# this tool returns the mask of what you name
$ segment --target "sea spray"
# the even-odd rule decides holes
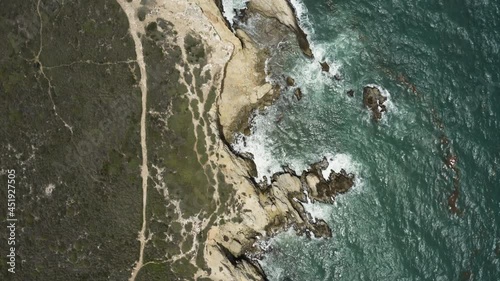
[[[231,25],[234,23],[234,20],[237,15],[235,11],[236,10],[237,11],[246,8],[246,5],[248,1],[242,0],[222,0],[223,11],[223,15]]]
[[[316,249],[320,248],[327,240],[320,238],[316,238],[313,236],[309,236],[305,233],[299,236],[291,227],[289,230],[280,234],[275,237],[271,238],[271,249],[268,255],[279,257],[284,262],[288,262],[288,267],[278,266],[277,259],[269,259],[267,256],[259,262],[266,272],[267,277],[271,280],[334,280],[332,279],[319,279],[315,278],[317,268],[316,264],[321,260],[333,259],[335,252],[325,252],[319,251],[314,255],[300,249],[312,248]],[[295,275],[297,271],[306,273],[310,271],[310,275],[299,276]],[[332,275],[333,269],[328,269],[327,277]],[[293,253],[291,256],[289,253]]]

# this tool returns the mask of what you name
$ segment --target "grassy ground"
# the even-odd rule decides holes
[[[210,176],[214,173],[204,165],[208,162],[206,140],[202,125],[194,126],[193,117],[198,120],[208,117],[198,113],[198,103],[204,100],[191,100],[187,99],[188,87],[179,81],[181,74],[178,69],[184,70],[183,76],[191,82],[201,80],[199,69],[203,67],[206,55],[203,43],[199,39],[188,35],[182,47],[170,42],[175,36],[174,32],[159,34],[155,24],[149,24],[147,36],[143,38],[148,75],[149,101],[149,110],[155,112],[171,112],[167,122],[161,121],[161,117],[150,116],[148,122],[148,145],[151,164],[164,168],[162,175],[168,191],[168,197],[162,191],[151,187],[148,208],[150,219],[150,229],[153,233],[152,242],[146,248],[146,262],[156,260],[157,264],[143,268],[138,280],[170,280],[160,277],[164,274],[178,278],[189,278],[197,271],[197,267],[204,267],[203,256],[197,259],[197,251],[190,251],[194,241],[200,242],[201,254],[204,238],[202,229],[197,233],[192,231],[192,224],[183,221],[195,217],[200,221],[208,218],[215,210],[216,204],[212,197],[216,184]],[[183,59],[181,48],[185,48],[189,64],[195,64],[193,72]],[[201,96],[200,84],[190,89]],[[174,262],[162,262],[175,256],[181,257]],[[174,202],[179,202],[179,213],[174,212]],[[155,169],[151,169],[153,178],[158,176]],[[213,98],[206,107],[211,107],[214,102]],[[195,260],[196,267],[189,262]],[[206,120],[200,122],[207,126]],[[198,140],[194,137],[197,130]],[[163,25],[169,25],[164,20]]]
[[[1,40],[0,54],[1,122],[2,133],[0,152],[2,169],[13,168],[17,170],[17,209],[18,223],[16,276],[6,276],[4,255],[2,255],[0,280],[82,280],[127,279],[130,266],[136,258],[137,248],[136,238],[140,223],[139,133],[140,93],[136,87],[133,43],[128,34],[127,22],[118,5],[114,1],[76,2],[41,1],[39,7],[37,1],[4,2],[0,14],[0,33],[10,40]],[[6,196],[2,188],[2,199]],[[2,175],[2,183],[7,181]]]

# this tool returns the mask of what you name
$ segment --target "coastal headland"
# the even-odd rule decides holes
[[[198,280],[267,280],[257,260],[266,252],[261,243],[292,227],[300,234],[317,237],[331,237],[331,230],[324,221],[311,218],[301,203],[313,201],[330,203],[353,186],[355,176],[342,170],[325,175],[328,165],[327,159],[320,159],[304,171],[294,171],[287,167],[268,178],[259,177],[251,154],[239,154],[230,146],[238,135],[251,134],[251,118],[256,111],[270,105],[291,88],[299,103],[303,93],[292,77],[284,77],[280,70],[268,65],[275,47],[283,41],[318,67],[319,73],[329,71],[328,65],[315,58],[306,34],[297,20],[296,10],[288,0],[250,0],[244,10],[236,12],[238,19],[233,22],[225,18],[221,0],[107,0],[95,4],[49,0],[31,2],[7,3],[1,13],[0,31],[10,39],[0,42],[0,90],[4,91],[2,128],[6,133],[0,145],[1,166],[16,170],[19,208],[17,214],[22,224],[16,238],[20,245],[16,252],[19,263],[14,280]],[[0,177],[7,177],[1,169]]]

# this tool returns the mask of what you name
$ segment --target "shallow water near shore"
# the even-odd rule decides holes
[[[343,168],[356,174],[356,185],[352,191],[339,197],[334,205],[310,204],[306,206],[314,216],[326,220],[332,229],[334,237],[328,240],[299,237],[291,231],[279,235],[270,243],[273,249],[261,263],[269,280],[497,280],[500,276],[500,55],[500,1],[465,2],[421,1],[415,4],[398,1],[331,1],[293,0],[303,27],[308,34],[316,60],[312,61],[290,53],[285,70],[301,88],[304,96],[299,102],[289,93],[254,118],[253,135],[236,144],[237,149],[253,153],[260,177],[279,171],[286,164],[299,171],[326,155],[333,170]],[[377,85],[390,96],[387,113],[378,124],[372,120],[371,113],[362,107],[362,87],[370,84]],[[456,156],[458,160],[455,170],[445,165],[449,156]],[[331,74],[322,73],[319,61],[328,61]],[[342,76],[341,82],[332,78],[336,71]],[[349,97],[345,92],[354,89],[354,97]],[[458,197],[456,204],[450,199],[453,194]]]

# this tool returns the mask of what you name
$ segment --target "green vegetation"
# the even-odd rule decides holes
[[[136,279],[139,280],[157,281],[174,280],[178,280],[177,276],[172,270],[171,266],[165,263],[150,263],[143,267],[139,273]]]
[[[41,1],[39,18],[35,1],[4,2],[0,11],[0,33],[9,40],[0,40],[0,106],[1,112],[0,167],[17,169],[17,217],[24,231],[17,231],[17,254],[16,275],[5,276],[5,254],[0,259],[0,280],[125,280],[130,274],[130,268],[138,254],[137,232],[141,224],[141,198],[139,170],[140,141],[139,137],[140,93],[137,89],[133,71],[135,55],[133,42],[128,34],[128,22],[116,1],[79,2]],[[6,232],[2,232],[0,239],[5,242]],[[47,192],[49,184],[54,186],[53,192]],[[0,196],[6,198],[5,189],[1,189]],[[43,47],[37,61],[36,56],[40,50],[40,41]],[[6,182],[5,176],[0,176],[2,182]],[[39,30],[43,23],[42,38]],[[5,218],[5,210],[0,214]]]
[[[126,280],[139,253],[138,233],[142,223],[141,157],[140,136],[141,94],[138,86],[139,68],[135,61],[135,45],[128,32],[127,18],[116,1],[85,2],[46,0],[40,2],[40,17],[37,12],[37,1],[5,2],[0,11],[0,34],[5,34],[7,40],[0,40],[0,106],[1,112],[0,167],[17,169],[18,217],[24,230],[18,233],[18,259],[16,276],[5,277],[5,254],[0,259],[0,280]],[[198,109],[198,101],[191,101],[194,117],[200,121],[200,126],[194,127],[184,84],[178,82],[181,75],[175,65],[180,65],[193,92],[204,102],[200,87],[212,78],[210,71],[200,72],[206,62],[207,51],[198,35],[188,35],[184,42],[189,64],[196,64],[191,74],[183,61],[180,47],[170,43],[177,33],[168,21],[160,19],[148,25],[142,39],[148,82],[148,111],[164,113],[171,106],[172,113],[167,124],[157,115],[147,114],[147,139],[150,177],[147,204],[147,234],[153,234],[145,249],[145,263],[150,262],[140,270],[137,280],[189,280],[197,269],[188,261],[194,257],[198,266],[204,268],[203,251],[193,252],[170,265],[168,258],[190,250],[194,239],[203,244],[208,228],[192,235],[193,223],[183,225],[175,220],[179,217],[209,219],[212,225],[223,210],[216,211],[214,173],[218,179],[224,200],[228,200],[231,187],[224,183],[224,178],[212,163],[208,163],[207,140],[215,141],[216,135],[210,128],[210,119],[207,113],[215,101],[215,89],[211,90],[202,113]],[[148,10],[142,7],[137,16],[143,21]],[[182,214],[177,213],[172,200],[179,200]],[[162,176],[169,196],[157,181]],[[154,166],[164,169],[160,176]],[[203,127],[208,127],[209,136],[205,136]],[[195,149],[200,153],[202,165],[198,160]],[[7,232],[1,232],[0,237],[3,241]],[[0,215],[5,218],[5,209],[1,209]],[[195,129],[199,138],[195,146]],[[5,188],[0,193],[5,198]]]
[[[206,64],[206,57],[204,45],[202,43],[200,38],[196,35],[189,34],[185,37],[184,44],[187,54],[187,59],[190,64],[199,64],[203,65]]]
[[[150,111],[165,112],[171,103],[173,115],[169,117],[168,130],[161,123],[148,121],[148,153],[152,164],[166,169],[162,175],[168,189],[169,199],[165,197],[154,189],[150,189],[148,201],[148,215],[155,219],[149,220],[150,229],[153,233],[153,243],[146,248],[146,261],[161,261],[167,253],[167,257],[189,251],[192,245],[193,238],[202,243],[205,239],[198,237],[194,237],[189,232],[192,228],[192,224],[185,225],[187,237],[180,236],[183,227],[180,223],[171,220],[176,218],[178,214],[173,214],[172,200],[179,200],[182,218],[197,216],[201,219],[208,218],[215,210],[216,204],[212,197],[216,185],[212,178],[213,173],[210,169],[206,170],[198,161],[195,149],[195,129],[197,130],[198,138],[196,149],[201,156],[202,164],[208,163],[208,159],[204,132],[201,126],[195,128],[192,122],[193,118],[199,119],[201,115],[198,109],[198,101],[194,100],[190,102],[186,96],[187,90],[183,83],[178,82],[181,75],[175,65],[180,65],[184,72],[184,77],[191,79],[192,75],[182,59],[182,53],[180,47],[172,44],[170,40],[162,40],[175,36],[175,31],[170,28],[171,24],[164,20],[158,20],[157,24],[150,24],[147,29],[147,33],[143,40],[148,76],[148,106]],[[194,75],[195,79],[200,80],[200,69],[205,62],[205,52],[201,40],[190,35],[186,37],[185,46],[189,57],[187,62],[203,64],[195,68]],[[190,279],[196,270],[188,261],[197,252],[192,252],[171,265],[172,271],[177,278]],[[204,267],[202,249],[196,256],[200,266]],[[147,276],[153,280],[154,273],[149,269]],[[201,95],[199,88],[192,88],[193,92]],[[154,169],[150,168],[153,179],[156,175]],[[171,236],[173,241],[166,242]],[[189,109],[190,105],[193,113]],[[162,28],[161,32],[158,27]]]
[[[144,21],[146,16],[149,11],[150,10],[145,7],[140,7],[137,13],[137,17],[138,17],[140,21]]]

